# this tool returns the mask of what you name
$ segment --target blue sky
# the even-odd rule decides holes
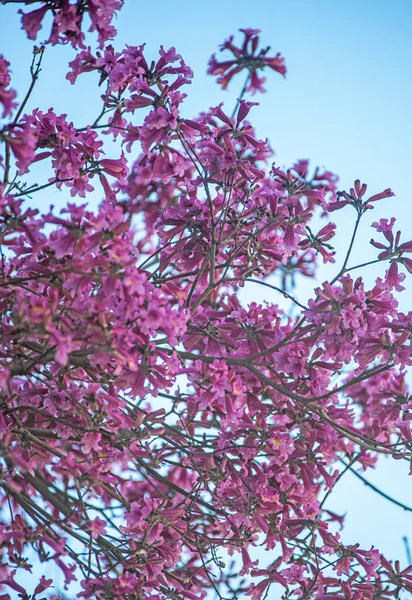
[[[242,76],[232,81],[228,92],[221,92],[212,78],[206,76],[206,65],[211,54],[224,39],[241,27],[262,28],[262,43],[285,55],[288,72],[286,80],[274,73],[267,73],[267,94],[255,99],[261,103],[250,115],[261,137],[268,137],[275,151],[277,164],[288,166],[297,158],[310,158],[313,165],[323,165],[340,175],[342,188],[350,186],[357,177],[368,184],[372,194],[390,186],[397,196],[380,202],[365,220],[354,253],[360,262],[377,255],[368,243],[373,232],[368,225],[377,218],[395,216],[404,234],[403,240],[412,239],[412,217],[410,191],[412,155],[412,2],[408,0],[385,1],[379,0],[263,0],[252,2],[243,0],[171,1],[126,0],[117,22],[118,34],[115,48],[147,42],[149,51],[154,57],[160,44],[176,47],[194,71],[195,78],[184,106],[188,117],[223,100],[230,111],[243,84]],[[359,542],[368,548],[372,543],[391,558],[406,560],[401,537],[406,534],[412,539],[412,516],[377,496],[349,473],[336,488],[327,507],[347,514],[347,527],[342,538],[349,543]],[[85,74],[74,88],[65,79],[66,68],[61,67],[74,57],[70,47],[47,48],[44,69],[29,108],[39,105],[45,111],[52,105],[57,112],[63,112],[81,126],[97,115],[99,104],[90,78]],[[15,87],[22,92],[27,84],[32,43],[27,40],[20,28],[16,5],[0,6],[0,52],[12,63]],[[408,467],[405,463],[383,460],[376,471],[368,475],[371,481],[399,499],[412,504],[412,479],[407,477]],[[348,209],[333,216],[342,227],[336,247],[343,250],[350,235],[350,226],[354,216]],[[56,191],[47,193],[41,202],[58,204],[66,202],[69,197]],[[404,310],[411,310],[410,293],[405,293],[401,305]],[[266,291],[258,296],[276,302]],[[258,292],[254,289],[246,299],[256,299]],[[302,295],[307,295],[311,289],[305,284]],[[40,41],[49,32],[45,30],[40,33]],[[332,270],[321,273],[325,278]],[[379,272],[374,270],[371,281]]]

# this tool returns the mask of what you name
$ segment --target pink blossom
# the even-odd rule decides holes
[[[11,78],[9,69],[10,63],[0,54],[0,102],[3,106],[2,118],[11,115],[16,105],[15,99],[16,93],[13,89],[8,87],[10,86]]]
[[[92,449],[97,452],[99,452],[101,448],[100,446],[100,442],[102,438],[102,434],[95,432],[89,432],[84,435],[82,440],[83,446],[84,444],[83,450],[84,454],[89,454]]]
[[[106,533],[106,527],[107,523],[103,520],[98,517],[97,517],[91,521],[90,520],[87,524],[89,528],[92,538],[95,539],[99,537],[101,535],[105,535]]]
[[[126,183],[126,179],[129,172],[126,159],[123,153],[120,159],[104,159],[100,160],[100,168],[107,174],[119,180],[119,183],[123,184]]]
[[[46,579],[44,575],[42,576],[41,576],[39,584],[38,584],[34,590],[34,595],[42,593],[42,592],[50,587],[53,582],[53,579]]]
[[[28,13],[24,13],[22,10],[17,11],[22,15],[21,23],[22,21],[22,28],[26,31],[28,39],[35,40],[39,31],[42,27],[42,21],[45,15],[50,8],[46,3],[45,5]]]

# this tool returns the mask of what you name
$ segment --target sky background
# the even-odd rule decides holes
[[[134,45],[147,42],[148,55],[155,58],[159,45],[174,46],[194,71],[195,77],[184,104],[184,113],[189,117],[222,101],[230,114],[243,83],[243,76],[233,79],[227,92],[222,92],[211,77],[205,75],[209,57],[223,40],[243,26],[262,29],[261,44],[271,46],[274,54],[279,51],[285,56],[288,72],[286,80],[275,73],[267,72],[267,94],[253,98],[261,103],[249,115],[260,137],[268,137],[275,151],[277,165],[288,166],[298,158],[310,158],[312,166],[324,166],[341,176],[341,190],[349,187],[358,178],[367,183],[372,194],[391,186],[397,197],[381,201],[365,218],[352,258],[358,262],[376,257],[376,251],[369,246],[371,221],[395,216],[405,242],[412,238],[412,217],[410,192],[412,153],[412,2],[407,0],[262,0],[255,2],[241,0],[173,1],[126,0],[117,22],[118,35],[114,43],[118,51],[126,44]],[[364,547],[376,546],[391,559],[399,558],[406,564],[402,535],[412,539],[412,513],[405,512],[375,494],[349,473],[337,486],[328,503],[328,508],[347,515],[343,540],[348,543],[358,542]],[[65,79],[66,65],[74,56],[74,51],[67,47],[47,48],[41,77],[27,109],[38,106],[45,111],[52,105],[58,113],[67,113],[77,126],[84,126],[98,114],[100,105],[93,78],[85,74],[72,87]],[[16,5],[0,6],[0,52],[12,63],[13,85],[22,95],[27,87],[32,44],[21,30]],[[408,466],[405,462],[382,460],[378,468],[367,473],[370,481],[401,501],[412,505],[412,478],[407,478]],[[355,214],[347,209],[331,215],[341,229],[335,246],[342,251],[347,247]],[[62,205],[70,198],[68,192],[48,191],[41,199],[41,208],[47,209],[49,204]],[[256,287],[245,292],[245,300],[280,300]],[[411,285],[400,298],[402,310],[411,310]],[[304,301],[313,288],[313,282],[302,286],[300,299]],[[339,263],[330,269],[321,271],[321,280],[336,273]],[[366,278],[371,284],[381,270],[372,270]],[[44,27],[38,41],[45,39],[49,31]],[[95,37],[91,36],[89,44],[95,47]]]

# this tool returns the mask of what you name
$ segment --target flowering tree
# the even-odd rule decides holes
[[[0,57],[0,101],[3,111],[0,129],[2,182],[0,186],[1,297],[0,404],[1,599],[71,598],[128,600],[270,598],[276,591],[283,599],[364,600],[399,598],[403,589],[412,593],[412,565],[403,571],[376,550],[343,543],[335,525],[344,521],[324,506],[337,481],[356,465],[366,471],[383,453],[399,460],[411,460],[411,402],[405,381],[405,367],[411,364],[412,314],[400,314],[394,292],[401,292],[406,270],[412,272],[412,242],[402,242],[392,219],[375,221],[377,259],[358,265],[351,254],[361,217],[393,192],[389,189],[371,195],[358,179],[349,191],[338,191],[336,176],[301,160],[285,171],[272,163],[268,141],[258,140],[248,119],[256,104],[243,99],[246,93],[264,92],[261,71],[286,72],[284,58],[260,47],[259,30],[242,29],[240,45],[232,36],[220,47],[224,54],[211,57],[208,71],[224,89],[240,71],[247,78],[232,116],[221,104],[189,120],[181,106],[193,74],[176,50],[161,48],[156,59],[147,56],[144,45],[117,50],[106,42],[116,34],[111,22],[123,0],[26,0],[21,24],[32,40],[50,15],[53,27],[45,45],[34,48],[30,87],[19,103],[11,86],[9,61]],[[28,109],[47,44],[71,43],[77,53],[66,76],[72,84],[94,71],[103,92],[101,113],[88,127],[79,127],[52,110]],[[44,213],[30,207],[47,187],[68,190],[73,198],[85,198],[96,186],[103,198],[97,211],[75,200]],[[307,305],[298,300],[292,281],[295,275],[314,277],[318,259],[336,264],[336,275],[315,290]],[[328,217],[340,209],[353,212],[354,229],[345,256],[336,257],[331,243],[337,226]],[[242,305],[237,292],[247,283],[266,286],[295,309],[286,313],[276,303]],[[25,572],[39,569],[39,563],[54,563],[62,581],[42,576],[26,589]],[[383,263],[381,275],[369,290],[359,276],[370,263]],[[84,21],[98,34],[99,51],[85,46]],[[46,177],[41,183],[33,183],[32,166],[41,160]],[[105,139],[121,143],[118,155],[104,154]],[[312,221],[321,215],[326,223],[317,233]],[[268,551],[255,560],[258,545]]]

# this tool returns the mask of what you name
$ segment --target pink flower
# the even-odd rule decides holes
[[[9,586],[15,591],[19,592],[23,597],[27,595],[26,590],[19,584],[15,581],[14,576],[16,573],[16,569],[12,570],[13,571],[8,572],[7,568],[3,567],[0,567],[0,584]]]
[[[53,582],[53,579],[46,579],[44,575],[42,575],[39,583],[34,590],[34,596],[41,593],[50,587]]]
[[[9,88],[10,83],[11,79],[9,69],[10,63],[4,59],[5,58],[0,54],[0,102],[3,106],[3,111],[2,116],[3,118],[12,114],[13,110],[17,105],[15,101],[16,93],[13,89]]]
[[[100,442],[102,438],[101,434],[97,432],[87,432],[83,437],[82,442],[83,446],[83,450],[82,450],[84,454],[89,454],[92,449],[97,452],[100,452],[101,448],[100,446]]]
[[[34,152],[37,145],[37,137],[35,128],[31,126],[26,120],[22,122],[7,128],[7,132],[5,139],[9,146],[16,160],[16,165],[19,169],[19,173],[23,174],[28,172],[28,167],[34,162],[35,158]]]
[[[67,365],[70,353],[73,349],[73,343],[71,337],[68,335],[64,335],[57,331],[53,331],[52,334],[52,338],[57,347],[55,355],[55,359],[58,364],[62,366],[66,366]]]
[[[390,289],[394,289],[399,292],[403,291],[405,288],[400,284],[405,280],[406,276],[404,273],[399,273],[398,267],[398,263],[394,261],[391,264],[389,268],[385,274],[385,282],[389,290]]]
[[[51,7],[46,4],[45,5],[29,13],[25,13],[21,10],[17,11],[22,15],[21,23],[22,21],[22,29],[25,30],[29,39],[34,40],[36,39],[38,31],[42,28],[42,21],[46,13]]]
[[[82,198],[86,198],[86,193],[93,191],[94,187],[89,183],[89,177],[86,175],[81,175],[83,176],[73,178],[73,179],[69,184],[71,188],[70,193],[72,197],[77,195]]]
[[[107,523],[103,520],[98,517],[97,517],[91,521],[88,522],[87,525],[89,529],[91,535],[93,539],[97,539],[99,536],[107,534],[106,533],[106,527]]]
[[[6,390],[8,386],[8,384],[11,374],[11,372],[9,368],[0,368],[0,390]]]
[[[129,172],[125,155],[122,152],[121,158],[117,159],[102,159],[99,163],[100,167],[103,171],[109,175],[118,179],[120,184],[126,184],[126,179]]]

